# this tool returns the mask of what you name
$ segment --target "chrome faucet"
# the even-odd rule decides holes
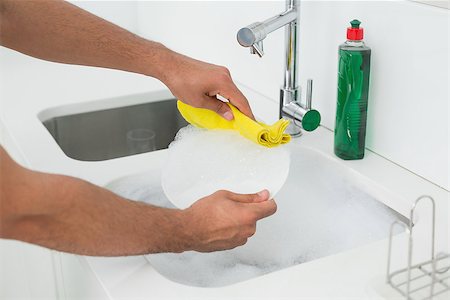
[[[287,118],[291,120],[291,125],[288,129],[288,133],[294,136],[301,136],[301,128],[307,131],[313,131],[319,126],[321,117],[319,112],[311,108],[312,92],[312,79],[308,79],[307,83],[306,98],[305,105],[301,101],[301,90],[298,84],[298,62],[299,28],[300,0],[286,0],[286,11],[262,22],[255,22],[239,30],[237,34],[237,39],[240,45],[244,47],[250,47],[251,54],[256,54],[260,57],[264,56],[263,41],[268,34],[286,25],[285,32],[285,60],[284,83],[280,91],[280,95],[279,118]]]

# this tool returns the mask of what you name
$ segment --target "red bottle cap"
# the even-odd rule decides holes
[[[362,27],[361,29],[359,26],[361,23],[360,21],[355,19],[356,20],[353,20],[349,23],[353,26],[347,28],[347,39],[350,40],[362,40],[364,35],[364,31]]]

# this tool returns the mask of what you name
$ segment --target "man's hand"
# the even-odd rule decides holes
[[[265,190],[256,194],[237,194],[227,191],[219,191],[211,195],[201,199],[183,212],[188,232],[188,236],[192,244],[188,247],[195,251],[208,252],[219,250],[231,249],[245,244],[249,238],[255,233],[257,221],[275,213],[277,206],[273,200],[268,200],[269,196],[269,192]]]
[[[249,117],[254,119],[251,109],[247,100],[240,90],[235,85],[227,68],[199,61],[177,53],[167,50],[168,52],[166,67],[163,74],[160,79],[166,84],[174,95],[176,97],[183,102],[195,107],[210,109],[216,112],[226,119],[231,120],[234,118],[230,108],[222,101],[217,99],[215,95],[220,95],[226,99],[243,113]]]

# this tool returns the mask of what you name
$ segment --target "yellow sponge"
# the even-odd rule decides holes
[[[193,107],[178,100],[177,105],[180,112],[186,121],[197,127],[209,129],[221,129],[236,130],[243,136],[263,146],[272,147],[288,143],[292,137],[289,134],[283,133],[289,124],[289,120],[281,119],[272,125],[267,125],[261,122],[257,122],[246,116],[230,103],[227,103],[233,112],[234,119],[230,121],[226,120],[215,112],[207,109]]]

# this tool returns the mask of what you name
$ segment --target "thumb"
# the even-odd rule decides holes
[[[263,190],[259,192],[254,194],[243,194],[231,193],[229,194],[229,198],[234,201],[244,203],[254,203],[263,202],[269,199],[270,195],[269,191],[267,190]]]
[[[205,95],[204,96],[203,108],[205,108],[214,111],[225,119],[229,121],[233,120],[234,117],[230,107],[227,104],[227,103],[217,99],[216,97],[212,97]]]

